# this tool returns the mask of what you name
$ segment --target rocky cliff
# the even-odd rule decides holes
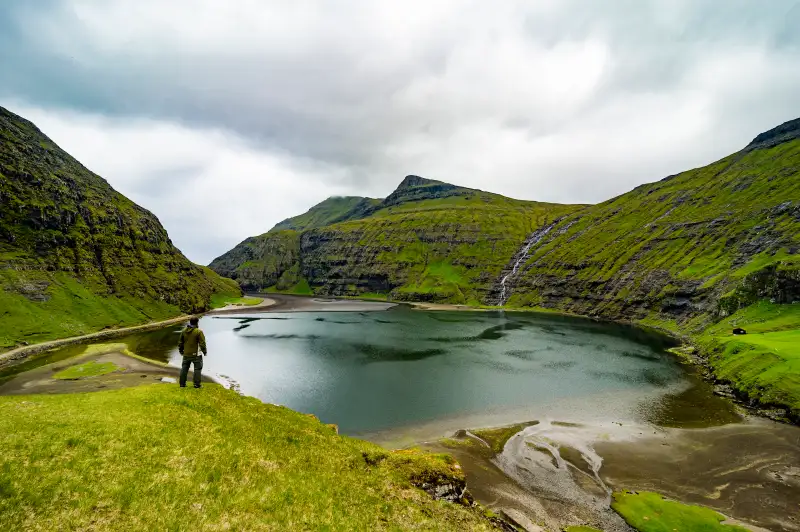
[[[485,300],[494,281],[528,234],[581,207],[514,200],[498,195],[408,175],[393,193],[383,200],[349,198],[346,209],[330,209],[334,198],[322,203],[297,219],[290,219],[266,234],[248,239],[214,261],[210,267],[221,274],[236,279],[247,290],[261,289],[332,295],[376,295],[404,300],[442,301],[478,304]],[[306,220],[324,220],[332,210],[340,217],[331,223],[305,224]],[[281,230],[285,227],[305,227],[303,231]]]
[[[671,323],[699,330],[710,322],[764,297],[783,304],[799,301],[798,280],[800,230],[800,120],[794,120],[761,135],[741,151],[708,166],[669,177],[657,183],[643,185],[626,194],[565,217],[525,252],[516,274],[507,280],[507,294],[503,298],[499,279],[488,301],[520,307],[537,306],[617,319]]]
[[[20,344],[85,333],[108,327],[134,324],[206,309],[213,293],[238,293],[238,287],[209,270],[191,263],[174,246],[156,217],[114,190],[105,180],[88,170],[60,148],[28,121],[0,107],[0,350]]]

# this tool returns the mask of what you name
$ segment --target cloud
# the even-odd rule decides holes
[[[527,199],[566,202],[596,202],[673,173],[712,162],[744,146],[755,134],[800,115],[800,9],[795,1],[770,2],[697,0],[596,2],[587,0],[482,2],[446,0],[391,2],[322,1],[192,0],[53,0],[0,7],[0,44],[7,67],[0,72],[0,99],[38,110],[42,120],[61,124],[55,139],[122,190],[159,214],[176,240],[195,261],[222,253],[244,235],[263,232],[280,219],[302,212],[327,193],[387,195],[406,174],[414,173]],[[159,210],[176,203],[186,181],[205,192],[202,217],[173,220]],[[220,198],[259,214],[232,213],[226,220],[215,215]],[[284,200],[266,210],[251,205],[254,191]],[[178,221],[214,238],[184,241]],[[228,167],[248,178],[224,178],[226,194],[211,185]]]
[[[192,129],[172,123],[143,119],[129,120],[68,112],[56,112],[18,105],[8,105],[10,109],[32,121],[63,149],[110,182],[115,189],[154,213],[168,230],[173,243],[194,261],[205,264],[243,239],[267,231],[275,222],[303,212],[310,206],[332,195],[341,195],[345,190],[329,184],[340,180],[341,170],[316,164],[300,164],[292,158],[255,149],[243,139],[222,130]]]

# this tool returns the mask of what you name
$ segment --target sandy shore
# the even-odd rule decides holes
[[[360,300],[297,296],[280,294],[271,294],[265,295],[247,294],[253,297],[267,297],[273,302],[268,305],[259,307],[255,306],[242,306],[230,311],[226,309],[226,313],[237,313],[241,314],[261,312],[358,312],[381,311],[396,307],[396,303],[377,301]]]
[[[261,302],[254,305],[238,305],[232,304],[218,309],[214,309],[205,314],[208,315],[212,315],[232,313],[237,313],[253,311],[257,312],[262,311],[277,304],[276,300],[272,298],[262,298]]]
[[[800,428],[750,416],[744,422],[700,429],[664,429],[645,424],[609,423],[587,424],[544,420],[511,437],[500,454],[494,455],[477,441],[461,436],[422,444],[431,451],[450,453],[460,462],[467,476],[468,487],[477,500],[497,512],[505,513],[530,530],[542,530],[533,522],[553,530],[580,523],[589,524],[609,532],[629,532],[630,528],[610,508],[610,493],[617,490],[654,491],[681,502],[709,507],[754,531],[800,532]]]

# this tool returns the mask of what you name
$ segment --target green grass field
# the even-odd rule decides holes
[[[779,305],[763,301],[739,311],[711,327],[699,338],[699,342],[715,372],[718,377],[729,381],[739,390],[767,405],[787,405],[794,416],[800,417],[800,305]],[[736,326],[747,330],[747,335],[736,336],[731,333]]]
[[[72,366],[53,375],[53,379],[68,380],[74,380],[104,375],[117,371],[120,368],[112,362],[101,363],[96,361],[92,361],[81,364]]]
[[[464,479],[451,458],[411,451],[389,452],[373,444],[337,435],[331,428],[306,415],[241,396],[212,384],[199,391],[158,384],[105,392],[63,395],[0,397],[0,530],[356,530],[492,530],[482,510],[434,500],[416,486],[437,479]]]
[[[748,532],[748,530],[739,526],[723,525],[724,517],[716,512],[707,508],[682,504],[677,502],[665,500],[658,494],[647,492],[634,493],[630,492],[617,492],[613,497],[612,508],[616,511],[633,527],[640,532]]]

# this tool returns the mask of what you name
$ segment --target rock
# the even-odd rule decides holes
[[[745,332],[747,331],[742,328],[734,328],[732,332],[732,334],[737,335],[743,335],[748,334]]]

